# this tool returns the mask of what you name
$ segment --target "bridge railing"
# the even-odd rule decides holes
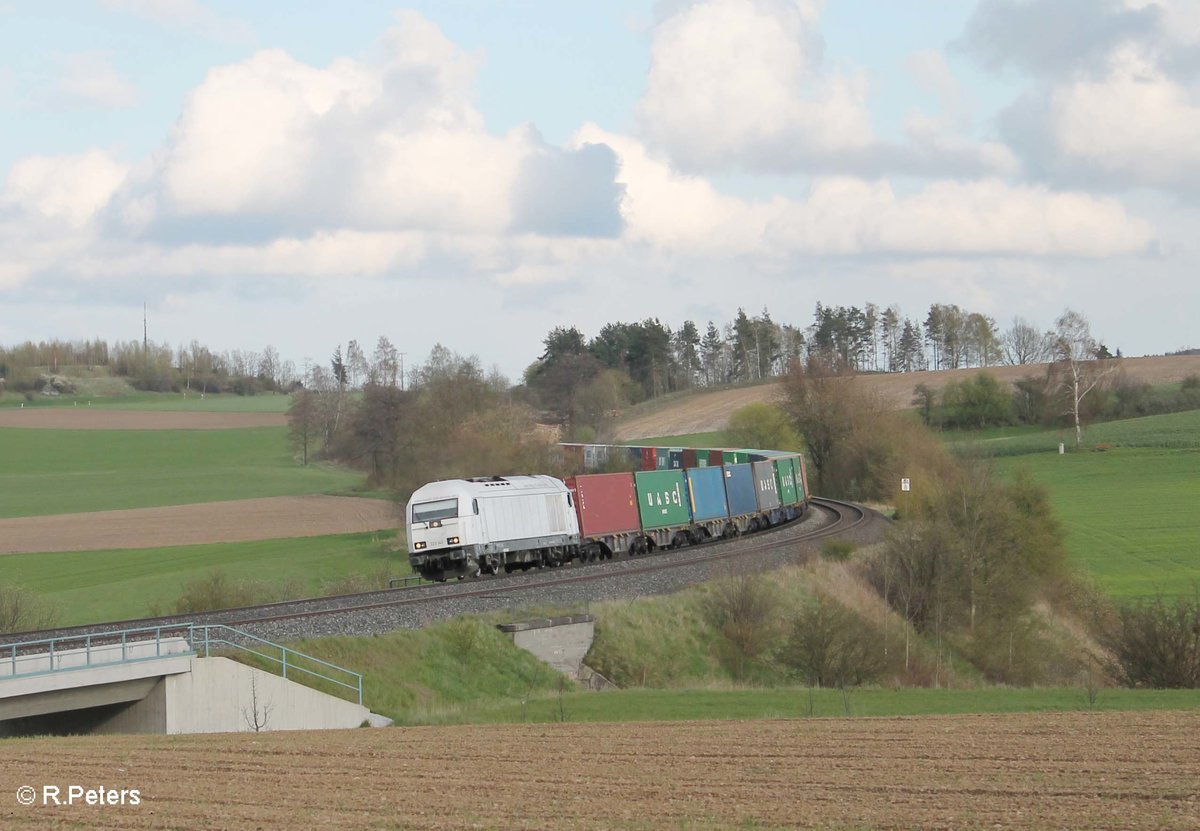
[[[317,688],[329,684],[338,695],[349,695],[361,705],[363,700],[363,675],[238,629],[223,625],[183,623],[22,641],[0,646],[0,681],[68,671],[88,669],[177,657],[208,657],[214,652],[238,652],[247,654],[265,664],[269,671],[279,668],[284,679],[297,680]]]
[[[222,624],[192,625],[191,642],[197,654],[207,658],[213,651],[237,650],[254,656],[273,667],[279,667],[283,678],[316,683],[317,688],[322,682],[332,685],[335,692],[347,691],[360,706],[363,701],[363,675],[243,631]]]
[[[189,624],[130,628],[118,630],[16,642],[0,647],[0,680],[132,663],[171,657],[187,657],[195,654],[190,635],[193,627]]]

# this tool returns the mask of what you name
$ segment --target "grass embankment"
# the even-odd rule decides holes
[[[401,631],[379,636],[325,638],[291,644],[300,651],[365,674],[364,702],[375,712],[394,718],[398,724],[506,723],[570,721],[583,722],[933,715],[941,714],[1105,710],[1187,709],[1200,707],[1199,690],[1150,690],[1100,689],[1092,699],[1084,687],[935,689],[862,687],[842,691],[790,685],[771,688],[741,687],[715,680],[707,686],[668,689],[641,687],[601,692],[580,692],[544,664],[518,648],[494,628],[491,620],[463,618],[414,631]],[[649,639],[666,634],[659,630],[642,633]]]
[[[288,450],[285,427],[222,430],[126,431],[0,429],[0,517],[34,516],[314,493],[349,493],[363,481],[359,473],[313,465],[300,466]]]
[[[985,434],[972,449],[995,456],[1001,471],[1010,472],[1025,466],[1036,481],[1048,487],[1054,508],[1066,531],[1068,547],[1074,560],[1097,580],[1104,592],[1121,599],[1145,597],[1161,593],[1169,595],[1190,594],[1200,582],[1200,523],[1196,520],[1200,494],[1200,410],[1095,425],[1086,429],[1084,450],[1059,455],[1057,450],[1063,431],[1008,430]]]
[[[228,579],[227,586],[233,605],[386,588],[388,578],[409,575],[410,569],[396,533],[383,531],[345,535],[148,549],[6,555],[0,559],[6,581],[27,588],[56,605],[59,625],[69,625],[129,619],[176,612],[176,603],[190,583],[208,581],[216,570]]]

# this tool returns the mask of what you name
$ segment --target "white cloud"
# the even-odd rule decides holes
[[[88,222],[110,199],[127,175],[128,167],[99,150],[94,149],[78,156],[32,156],[20,160],[10,169],[0,202],[46,219],[60,219],[77,228]]]
[[[112,66],[112,52],[94,51],[66,55],[61,59],[62,74],[55,88],[56,95],[71,103],[77,103],[104,108],[124,108],[133,106],[137,101],[137,89]]]
[[[238,19],[225,17],[215,12],[207,6],[193,0],[101,0],[101,5],[111,10],[131,13],[162,25],[195,31],[210,37],[233,41],[247,41],[253,37],[252,28],[245,22]]]
[[[1200,44],[1200,6],[1192,0],[1123,0],[1125,8],[1134,10],[1155,9],[1163,15],[1162,33],[1166,38],[1185,44]]]
[[[850,256],[885,254],[980,255],[1101,257],[1143,251],[1155,238],[1151,225],[1129,215],[1119,201],[1074,193],[1057,193],[1043,187],[1014,186],[997,179],[968,182],[938,180],[909,196],[898,195],[887,181],[847,177],[817,177],[804,200],[782,198],[753,202],[721,194],[702,178],[674,172],[668,164],[651,156],[639,142],[587,125],[575,141],[601,141],[616,150],[620,159],[618,179],[627,189],[622,208],[630,238],[668,249],[719,253],[728,256],[757,255],[784,260],[801,255]]]
[[[299,234],[320,228],[349,227],[364,230],[419,229],[497,234],[513,227],[536,232],[610,235],[618,223],[610,168],[606,185],[603,158],[584,164],[558,163],[535,130],[519,127],[502,136],[489,133],[471,102],[476,59],[451,44],[432,23],[414,12],[402,12],[379,43],[372,64],[342,58],[323,70],[309,66],[278,50],[263,51],[240,63],[212,70],[190,97],[166,147],[123,196],[115,212],[132,232],[175,235],[179,224],[200,217],[255,217],[262,234]],[[559,191],[562,177],[573,177],[570,190],[583,193],[566,224],[536,206]],[[243,234],[247,227],[209,223],[209,234]]]
[[[882,141],[874,134],[869,113],[867,75],[863,70],[831,71],[823,66],[823,46],[817,26],[822,4],[800,0],[706,0],[670,4],[656,27],[646,91],[637,108],[639,132],[649,145],[683,171],[743,170],[763,174],[805,172],[866,175],[905,174],[925,177],[1012,174],[1019,166],[1004,144],[970,139],[970,103],[942,55],[932,50],[913,54],[908,69],[938,97],[943,112],[936,118],[915,114],[909,119],[905,142]]]
[[[1099,80],[1083,79],[1056,87],[1050,95],[1051,132],[1060,154],[1105,172],[1120,175],[1141,184],[1164,186],[1200,184],[1200,89],[1173,80],[1137,48],[1125,47],[1112,57],[1110,72]]]
[[[973,182],[939,181],[910,196],[898,196],[887,182],[838,177],[817,180],[807,200],[789,207],[771,230],[776,244],[819,254],[852,255],[871,253],[1047,257],[1062,256],[1099,258],[1144,251],[1155,237],[1150,224],[1130,216],[1118,201],[1074,193],[1054,193],[1043,187],[1012,186],[996,179]]]
[[[834,157],[866,147],[873,139],[865,104],[866,84],[862,74],[848,76],[821,72],[821,45],[815,29],[816,8],[812,4],[777,0],[709,0],[686,7],[665,19],[656,27],[646,93],[637,110],[642,133],[654,144],[667,149],[685,170],[736,166],[754,170],[790,169],[810,157]]]

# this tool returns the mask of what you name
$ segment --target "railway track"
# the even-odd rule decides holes
[[[500,577],[488,576],[449,583],[425,583],[411,587],[271,603],[196,614],[146,618],[0,635],[0,645],[36,639],[81,637],[118,629],[150,627],[182,627],[188,624],[223,624],[260,633],[264,628],[279,637],[362,633],[363,627],[355,622],[374,613],[411,609],[411,614],[392,615],[397,625],[368,627],[368,632],[405,627],[406,618],[415,626],[444,615],[433,610],[443,606],[456,614],[514,605],[530,605],[561,596],[587,595],[586,586],[595,583],[628,583],[667,575],[667,591],[684,572],[710,572],[721,563],[785,554],[803,543],[852,533],[877,515],[851,503],[814,498],[807,518],[751,536],[728,541],[716,541],[639,557],[563,567]]]

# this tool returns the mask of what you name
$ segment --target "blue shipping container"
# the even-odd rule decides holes
[[[758,504],[751,464],[722,465],[730,516],[735,516],[758,513]]]
[[[687,474],[693,518],[697,521],[703,521],[728,517],[727,500],[723,474],[720,468],[699,467],[687,469]]]

